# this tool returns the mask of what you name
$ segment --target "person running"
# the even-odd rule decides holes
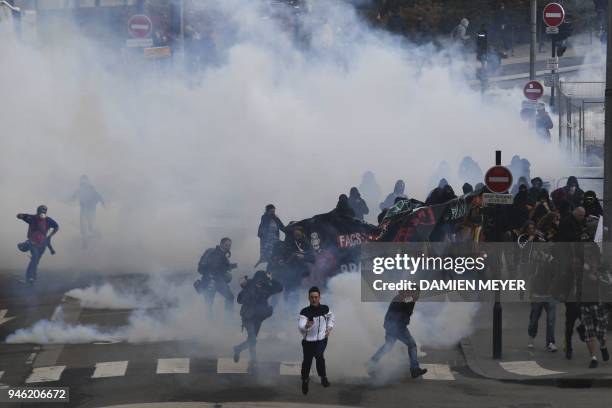
[[[385,338],[385,342],[371,358],[367,366],[369,374],[373,375],[380,359],[391,350],[397,340],[407,345],[410,362],[410,370],[412,378],[418,378],[426,373],[427,369],[420,368],[417,356],[417,345],[408,328],[418,295],[411,291],[403,291],[394,297],[388,308],[384,318]]]
[[[310,305],[300,311],[298,326],[299,330],[303,336],[302,344],[303,354],[303,360],[301,368],[302,392],[305,396],[309,390],[309,374],[311,369],[313,356],[316,361],[316,367],[317,373],[321,379],[321,384],[325,387],[329,387],[330,383],[327,378],[324,354],[328,341],[328,337],[335,326],[335,318],[328,306],[320,303],[321,297],[319,287],[313,287],[309,289],[309,299]]]
[[[242,326],[247,332],[247,340],[234,347],[234,361],[237,363],[243,350],[248,348],[250,357],[249,364],[249,371],[255,371],[256,367],[256,348],[257,336],[263,321],[271,316],[273,312],[273,308],[268,303],[269,297],[282,291],[284,289],[280,283],[272,279],[271,273],[260,270],[254,274],[252,279],[246,280],[241,284],[242,288],[241,292],[237,295],[237,301],[241,306],[240,314],[242,321]]]
[[[52,254],[56,253],[50,245],[50,238],[57,233],[59,229],[57,222],[51,218],[46,216],[48,209],[45,205],[41,205],[37,208],[36,215],[23,213],[17,214],[17,218],[24,221],[29,225],[27,235],[27,241],[23,243],[19,244],[19,249],[25,252],[29,251],[31,255],[30,261],[27,267],[25,280],[28,284],[33,285],[37,279],[37,270],[40,260],[48,246]]]
[[[209,307],[209,311],[212,315],[212,307],[214,300],[214,296],[218,291],[225,299],[225,306],[226,312],[231,313],[233,309],[234,296],[230,289],[229,284],[232,278],[230,271],[238,266],[234,263],[230,263],[232,240],[226,237],[221,240],[219,245],[214,248],[207,249],[200,259],[198,266],[198,271],[202,276],[201,280],[195,281],[194,286],[199,293],[203,293]]]

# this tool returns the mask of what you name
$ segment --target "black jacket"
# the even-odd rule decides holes
[[[390,304],[385,315],[384,324],[384,328],[389,331],[402,330],[409,324],[415,305],[415,301],[407,302],[402,301],[396,296]]]
[[[203,275],[220,276],[230,271],[234,265],[229,262],[229,256],[217,245],[215,249],[211,248],[205,251],[198,264],[198,272]]]
[[[264,320],[272,315],[272,308],[268,303],[268,299],[273,295],[282,292],[283,286],[278,282],[274,280],[264,279],[250,279],[237,297],[237,301],[241,306],[240,314],[243,320],[257,319]]]
[[[285,227],[281,220],[275,215],[274,216],[270,216],[266,214],[263,214],[260,221],[257,234],[259,238],[263,238],[270,222],[274,222],[277,223],[279,231],[285,232]]]

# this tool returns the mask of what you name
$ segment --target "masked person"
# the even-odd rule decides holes
[[[405,194],[405,184],[403,180],[397,180],[394,187],[394,191],[388,195],[382,203],[380,203],[379,208],[382,210],[391,208],[394,204],[398,197],[404,198],[408,198]]]
[[[40,260],[46,249],[49,245],[52,254],[55,254],[50,244],[51,237],[57,233],[59,229],[57,222],[46,215],[48,210],[45,205],[41,205],[37,208],[36,215],[19,213],[17,218],[29,224],[27,235],[27,241],[23,243],[19,244],[19,249],[25,252],[29,250],[31,258],[26,271],[26,282],[31,285],[37,280],[37,270]]]
[[[355,215],[355,218],[363,221],[365,215],[369,214],[369,209],[365,201],[361,196],[360,192],[356,187],[352,187],[349,194],[348,201],[349,206],[351,207]]]
[[[257,271],[252,279],[246,280],[241,284],[242,288],[241,292],[237,295],[237,301],[241,306],[240,314],[242,321],[242,326],[247,332],[247,340],[234,347],[234,360],[237,364],[240,358],[240,353],[248,347],[250,356],[249,365],[249,371],[253,372],[256,368],[256,347],[257,337],[263,321],[271,316],[273,312],[273,308],[268,303],[269,297],[275,294],[280,293],[283,289],[282,285],[271,278],[271,274],[261,270]]]
[[[214,248],[207,249],[200,259],[198,266],[198,271],[202,276],[201,280],[195,282],[194,286],[199,293],[203,293],[211,313],[215,295],[218,291],[225,299],[225,308],[227,313],[233,311],[234,296],[229,287],[229,283],[232,278],[230,271],[236,268],[238,264],[230,263],[232,239],[226,237],[221,240],[219,245]]]
[[[586,216],[587,218],[591,216],[597,217],[601,217],[603,214],[603,210],[601,205],[597,197],[595,192],[591,190],[584,192],[583,202],[583,206],[585,209]]]
[[[566,186],[562,188],[565,192],[567,201],[571,204],[572,209],[582,206],[583,199],[584,195],[584,191],[580,187],[577,178],[574,176],[570,176],[567,181]]]
[[[328,341],[328,337],[335,326],[335,318],[328,306],[320,303],[321,298],[320,291],[316,286],[309,289],[309,299],[310,305],[300,311],[298,323],[298,328],[303,337],[302,343],[303,355],[303,360],[301,369],[302,389],[303,394],[306,395],[309,390],[309,376],[312,364],[313,356],[316,361],[316,367],[317,373],[321,379],[321,384],[325,387],[329,387],[330,384],[327,378],[324,354]]]
[[[410,291],[403,291],[393,298],[385,315],[384,323],[385,333],[385,343],[372,357],[368,365],[369,374],[373,374],[378,363],[383,356],[391,350],[397,340],[407,345],[410,362],[410,370],[412,378],[416,378],[425,374],[428,370],[420,368],[417,356],[417,345],[408,328],[418,295]]]
[[[258,236],[260,240],[260,258],[255,267],[256,267],[261,263],[268,263],[272,254],[273,249],[275,245],[279,240],[280,232],[285,232],[285,227],[281,220],[275,215],[275,207],[272,203],[265,207],[265,212],[262,216],[258,229]]]

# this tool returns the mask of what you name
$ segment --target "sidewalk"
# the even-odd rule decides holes
[[[503,315],[502,360],[492,359],[492,324],[493,304],[483,304],[474,320],[477,326],[472,334],[464,339],[460,345],[468,366],[475,374],[492,379],[517,382],[566,386],[612,386],[612,361],[604,362],[598,354],[599,368],[591,369],[587,368],[590,358],[585,343],[581,342],[575,331],[573,338],[573,360],[567,360],[563,349],[564,339],[565,307],[562,303],[557,305],[555,338],[558,352],[548,352],[545,347],[545,312],[541,317],[534,349],[527,349],[528,339],[527,329],[530,307],[529,303],[502,303]]]

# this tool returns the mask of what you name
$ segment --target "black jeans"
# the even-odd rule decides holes
[[[263,320],[257,319],[251,319],[243,321],[243,325],[247,332],[247,339],[243,342],[236,346],[236,349],[241,352],[248,347],[249,349],[250,359],[251,363],[256,361],[256,350],[257,336],[259,332]]]
[[[570,350],[572,349],[572,336],[576,320],[580,319],[581,315],[579,303],[573,302],[565,302],[565,340],[566,348]]]
[[[327,338],[317,341],[310,341],[302,340],[303,356],[303,360],[301,370],[301,376],[302,380],[307,380],[311,369],[313,356],[315,358],[317,374],[321,377],[326,377],[326,371],[324,354],[327,344]]]

